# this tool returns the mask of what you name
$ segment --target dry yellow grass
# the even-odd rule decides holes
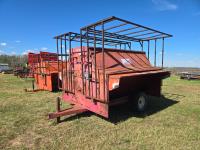
[[[69,118],[63,118],[65,122],[56,125],[55,121],[48,121],[47,116],[48,112],[54,111],[55,103],[55,98],[61,94],[59,93],[42,92],[32,93],[24,93],[23,88],[31,87],[30,80],[25,80],[17,78],[11,75],[6,75],[0,74],[0,149],[84,149],[196,149],[200,149],[200,81],[190,81],[180,80],[174,76],[164,81],[163,91],[164,97],[160,98],[151,98],[151,102],[149,108],[146,113],[142,116],[129,111],[124,107],[118,107],[112,110],[112,118],[108,121],[92,113],[84,113],[80,115]]]

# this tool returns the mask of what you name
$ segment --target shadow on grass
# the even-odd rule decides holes
[[[166,98],[165,96],[157,97],[150,97],[148,104],[147,110],[143,113],[139,113],[133,110],[133,107],[128,103],[111,107],[109,111],[109,119],[105,119],[105,118],[98,115],[97,116],[110,122],[114,124],[124,121],[132,117],[143,118],[152,115],[161,111],[178,103],[178,102],[185,96],[176,94],[168,93],[163,93],[168,97]],[[80,114],[68,117],[62,120],[61,122],[71,121],[75,119],[78,119],[82,117],[89,117],[92,115],[96,115],[96,114],[89,111]]]
[[[149,102],[148,100],[148,105],[147,110],[143,113],[139,113],[133,110],[133,107],[127,103],[127,104],[122,105],[113,107],[110,110],[110,118],[107,120],[115,124],[119,123],[120,122],[124,121],[132,117],[143,118],[144,118],[151,115],[155,114],[173,105],[178,103],[180,98],[184,96],[177,96],[176,94],[176,99],[167,98],[163,96],[159,97],[150,97]],[[172,96],[174,96],[173,94]]]

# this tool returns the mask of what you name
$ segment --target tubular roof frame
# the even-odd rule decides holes
[[[70,39],[71,41],[80,42],[80,39],[81,35],[79,33],[71,32],[66,32],[68,33],[61,34],[54,37],[54,39],[57,39],[69,41],[69,37],[72,39]],[[104,41],[108,43],[103,43],[108,46],[114,46],[110,44],[128,44],[131,42],[121,40],[115,39],[104,38]],[[94,38],[93,36],[89,36],[87,37],[86,35],[82,35],[82,40],[85,43],[87,43],[87,39],[91,41],[88,43],[93,43],[91,42],[95,39]],[[96,36],[95,38],[98,43],[95,44],[100,44],[101,46],[102,42],[102,37],[98,37]]]
[[[114,16],[112,16],[105,19],[98,21],[94,23],[81,28],[81,30],[86,32],[89,31],[89,34],[93,35],[91,31],[102,34],[100,30],[94,30],[94,27],[100,26],[100,25],[115,21],[119,21],[120,23],[119,25],[115,25],[104,29],[105,37],[110,38],[122,40],[126,40],[136,42],[146,41],[150,40],[154,40],[163,38],[167,38],[172,37],[172,35],[167,33],[162,32],[158,30],[154,29],[141,25],[125,20]],[[139,37],[138,38],[137,33],[142,33],[144,32],[150,32],[154,35],[151,36]],[[107,31],[115,28],[116,29],[120,29],[120,30],[112,32],[109,32]],[[131,27],[129,28],[124,28],[125,25],[131,25]],[[123,33],[121,32],[127,31],[129,31],[128,30],[133,32],[121,34]],[[136,28],[141,30],[139,30],[135,31]],[[158,34],[161,36],[154,36]],[[137,36],[137,38],[134,37]],[[144,34],[147,35],[149,34]],[[106,35],[107,33],[107,37]],[[127,36],[128,35],[130,36]]]

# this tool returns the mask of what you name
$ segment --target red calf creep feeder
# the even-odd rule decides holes
[[[161,92],[162,79],[170,76],[170,72],[163,70],[164,44],[164,39],[172,36],[171,35],[146,27],[115,17],[111,17],[82,28],[80,34],[71,32],[57,36],[55,38],[57,42],[57,50],[60,61],[58,66],[61,66],[60,70],[60,79],[63,84],[59,86],[62,90],[62,99],[58,98],[57,101],[57,112],[48,114],[50,119],[57,118],[58,122],[61,116],[80,113],[88,110],[109,119],[109,114],[110,107],[130,101],[134,102],[138,111],[144,111],[147,103],[147,95],[160,96]],[[156,67],[156,41],[162,41],[162,68]],[[155,53],[154,66],[151,65],[149,59],[150,41],[155,40]],[[60,108],[60,99],[73,105],[70,109],[62,110]],[[138,42],[141,47],[141,51],[132,50],[132,45]],[[80,43],[80,47],[72,48],[72,42],[76,42]],[[144,51],[145,43],[148,44],[147,47],[148,57]],[[117,25],[113,25],[114,21],[118,23]],[[64,48],[61,46],[64,44]]]

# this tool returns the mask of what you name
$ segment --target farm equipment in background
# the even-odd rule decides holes
[[[180,77],[180,79],[195,80],[200,80],[200,72],[179,72],[178,74]]]
[[[49,115],[49,119],[57,118],[58,123],[60,121],[60,117],[68,115],[81,113],[85,111],[90,111],[100,115],[106,118],[109,118],[109,111],[112,106],[128,102],[131,102],[138,111],[144,111],[147,105],[148,99],[148,95],[156,96],[160,96],[161,93],[162,79],[166,78],[170,76],[170,72],[162,70],[163,66],[164,50],[164,39],[173,36],[147,27],[146,27],[115,17],[111,17],[82,28],[81,27],[80,34],[71,32],[60,35],[55,37],[57,44],[58,62],[59,78],[63,84],[58,84],[60,89],[62,89],[62,98],[57,98],[57,112],[51,113]],[[156,67],[157,42],[162,41],[162,68]],[[154,67],[150,63],[150,41],[154,41]],[[72,104],[72,108],[61,110],[60,105],[61,100]],[[133,47],[136,42],[142,47],[140,51],[135,51]],[[147,43],[147,57],[144,51],[145,45]],[[78,45],[73,42],[78,42],[81,47],[75,47]],[[74,43],[75,48],[71,48]]]
[[[25,66],[16,66],[13,71],[14,76],[16,76],[22,78],[27,78],[29,74],[29,68],[28,68]]]
[[[38,63],[38,56],[40,55],[32,53],[28,53],[27,56],[27,62],[23,64],[19,62],[21,61],[19,60],[20,61],[16,64],[18,65],[15,65],[13,72],[14,76],[16,76],[22,78],[34,78],[33,74],[34,70],[34,65]]]
[[[40,52],[39,54],[31,53],[28,54],[28,62],[30,70],[29,74],[34,78],[37,89],[36,91],[40,90],[57,91],[58,89],[58,58],[56,53],[44,52]],[[33,90],[35,90],[34,87],[35,87],[33,84]]]
[[[9,67],[9,65],[5,63],[0,63],[0,73],[9,74],[10,74],[14,71]]]

